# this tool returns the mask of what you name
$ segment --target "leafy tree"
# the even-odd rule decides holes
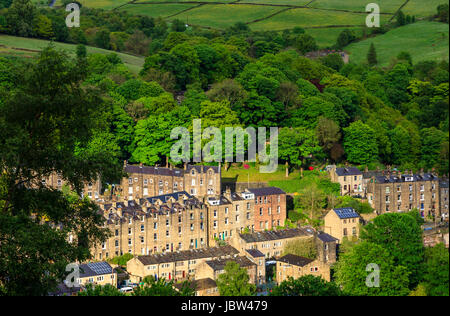
[[[311,259],[316,259],[317,257],[317,248],[315,243],[314,238],[309,238],[307,239],[302,239],[300,240],[287,242],[285,246],[283,251],[283,255],[289,254],[293,254],[298,256],[305,257]]]
[[[344,148],[347,155],[347,158],[350,162],[358,164],[367,164],[377,160],[378,156],[378,146],[376,141],[375,132],[372,128],[365,124],[361,121],[356,121],[348,127],[344,129]]]
[[[295,47],[303,54],[308,53],[306,52],[314,51],[318,49],[318,46],[315,40],[311,35],[307,34],[300,34],[296,39],[295,43]]]
[[[14,0],[0,0],[0,9],[5,8],[9,8],[11,5],[13,1]]]
[[[5,295],[45,295],[55,287],[58,281],[64,278],[66,265],[71,262],[83,262],[90,257],[90,249],[93,244],[103,241],[108,232],[102,228],[103,218],[98,212],[98,206],[88,200],[54,190],[41,183],[41,179],[57,172],[75,191],[80,192],[83,184],[101,178],[106,182],[121,175],[120,166],[111,158],[106,157],[101,149],[97,152],[90,144],[99,131],[104,130],[103,119],[105,112],[104,104],[95,91],[80,84],[86,76],[86,68],[52,47],[46,47],[35,63],[26,63],[17,69],[19,76],[15,76],[14,89],[7,94],[0,109],[0,132],[2,144],[0,151],[0,167],[3,171],[0,177],[0,236],[2,243],[0,250],[0,292]],[[71,233],[76,241],[69,243],[67,236]],[[49,224],[40,223],[45,218]]]
[[[339,53],[332,53],[334,54],[329,54],[326,56],[321,58],[320,61],[324,65],[337,71],[341,71],[339,70],[344,66],[344,62],[343,59]]]
[[[85,289],[79,292],[78,292],[77,296],[124,296],[126,295],[112,285],[108,284],[104,285],[105,286],[99,285],[87,284]]]
[[[346,29],[345,29],[338,35],[337,42],[337,47],[342,49],[342,48],[346,46],[355,40],[356,40],[356,37],[353,31]]]
[[[360,233],[360,238],[365,241],[376,244],[382,247],[391,255],[395,265],[403,266],[410,271],[410,283],[411,287],[415,287],[423,277],[423,271],[424,249],[422,238],[422,231],[416,220],[408,214],[394,213],[387,213],[377,217],[364,227]]]
[[[406,24],[406,18],[404,13],[400,10],[397,14],[396,17],[396,21],[398,26],[402,26]]]
[[[163,278],[157,280],[152,276],[146,276],[143,281],[143,285],[136,287],[132,293],[132,296],[194,296],[195,292],[190,286],[190,283],[187,281],[184,282],[182,287],[180,291],[176,290],[174,286],[173,280],[168,281]]]
[[[94,40],[95,43],[98,47],[106,49],[110,49],[110,33],[108,29],[105,28],[100,30],[96,33]]]
[[[347,251],[341,254],[340,258],[335,267],[336,283],[342,287],[343,291],[351,295],[362,296],[406,296],[409,292],[409,282],[408,277],[411,273],[404,267],[399,265],[395,265],[393,256],[384,248],[381,245],[368,242],[363,242],[353,246]],[[368,287],[366,283],[367,279],[373,282],[376,280],[368,275],[372,271],[366,271],[368,264],[376,264],[379,268],[379,286]]]
[[[208,98],[212,101],[217,102],[225,100],[229,102],[230,106],[233,108],[234,105],[241,104],[247,97],[247,93],[239,83],[232,79],[226,79],[218,83],[213,84],[210,90],[206,94]]]
[[[433,168],[437,166],[440,162],[441,158],[440,154],[444,143],[447,142],[448,144],[448,134],[445,133],[433,127],[429,128],[423,129],[420,132],[422,140],[421,155],[421,159],[422,163],[425,168]]]
[[[33,22],[36,16],[36,9],[33,3],[29,0],[14,0],[9,8],[7,12],[6,18],[8,23],[9,29],[11,30],[12,34],[25,37],[33,35]]]
[[[372,66],[376,65],[378,63],[377,58],[375,47],[373,43],[374,42],[372,42],[369,49],[367,56],[367,60],[369,65]]]
[[[271,296],[343,296],[344,294],[334,282],[328,282],[324,280],[320,277],[311,275],[306,275],[294,280],[291,276],[288,280],[282,282],[278,285],[272,290]]]
[[[35,32],[39,37],[46,38],[51,38],[53,35],[52,20],[51,20],[47,17],[44,15],[40,15],[37,17],[37,21],[35,27]]]
[[[316,134],[320,144],[325,152],[329,153],[334,146],[340,141],[341,135],[339,126],[332,120],[325,117],[319,117],[318,123],[316,129]]]
[[[314,131],[312,130],[300,127],[298,128],[283,127],[279,133],[279,157],[288,162],[291,166],[304,167],[306,163],[306,159],[320,151],[320,147]]]
[[[239,264],[233,261],[228,261],[224,268],[225,272],[220,275],[219,276],[216,282],[221,296],[251,296],[255,294],[256,288],[254,284],[249,283],[250,278],[246,269],[245,268],[241,268]]]
[[[178,19],[173,19],[175,20],[172,20],[171,30],[175,32],[184,32],[186,29],[186,24],[182,21]]]
[[[439,21],[446,23],[450,22],[449,21],[449,5],[447,4],[442,4],[437,7],[437,14]]]
[[[449,296],[449,254],[448,249],[446,249],[443,243],[440,243],[435,246],[426,249],[425,255],[426,265],[424,278],[425,282],[426,291],[428,295],[433,296]]]

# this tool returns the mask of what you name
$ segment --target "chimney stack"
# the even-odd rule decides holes
[[[143,167],[143,163],[140,163],[139,166],[142,170]]]
[[[128,166],[127,165],[127,160],[124,160],[124,167]]]

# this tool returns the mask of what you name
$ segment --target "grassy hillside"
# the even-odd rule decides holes
[[[425,60],[440,60],[444,58],[448,61],[449,51],[449,33],[448,24],[436,22],[423,21],[394,29],[382,35],[349,45],[346,49],[350,54],[350,61],[356,63],[365,62],[371,42],[373,42],[375,46],[379,65],[383,66],[388,65],[392,57],[396,57],[402,50],[410,53],[414,62]]]
[[[26,38],[3,35],[0,34],[0,56],[15,56],[27,58],[31,58],[48,45],[49,41],[45,40]],[[130,70],[135,73],[138,73],[144,64],[144,57],[140,57],[121,53],[116,53]],[[64,50],[71,54],[75,55],[76,45],[54,42],[55,46],[60,49]],[[88,46],[86,51],[89,53],[95,53],[108,54],[113,52],[111,51]]]

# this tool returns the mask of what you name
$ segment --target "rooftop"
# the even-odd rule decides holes
[[[251,255],[251,256],[255,258],[260,257],[265,257],[265,255],[260,251],[256,249],[247,249],[246,252]]]
[[[310,259],[303,257],[291,254],[288,254],[280,258],[276,259],[276,261],[278,261],[293,265],[302,267],[314,261],[313,259]]]
[[[216,258],[236,255],[240,252],[231,246],[227,245],[225,246],[206,248],[194,249],[182,251],[174,252],[168,252],[161,254],[148,255],[142,256],[138,256],[137,259],[145,265],[149,265],[165,263],[180,261],[191,260],[206,258]]]
[[[103,275],[108,274],[112,274],[113,270],[109,263],[105,262],[97,262],[93,263],[82,264],[79,266],[80,270],[80,277],[83,278],[87,277]]]
[[[265,187],[263,188],[249,188],[248,190],[256,196],[279,195],[282,194],[286,194],[282,189],[275,187]]]
[[[343,168],[336,168],[336,171],[335,171],[338,176],[347,176],[358,175],[362,175],[363,173],[358,168],[354,167],[345,167]]]
[[[207,265],[211,267],[214,271],[218,271],[223,270],[228,262],[232,261],[238,263],[240,267],[248,267],[257,265],[247,258],[243,256],[239,256],[241,257],[228,258],[224,258],[207,261],[206,262]]]
[[[283,239],[301,236],[307,236],[312,235],[312,230],[310,233],[307,229],[296,228],[290,229],[271,231],[253,232],[255,233],[240,234],[240,237],[248,243],[253,242],[261,242],[275,240]]]
[[[353,208],[349,207],[345,207],[347,208],[337,208],[332,210],[337,214],[340,219],[354,218],[358,218],[359,216],[359,214],[355,212]]]
[[[320,230],[317,236],[321,241],[326,242],[334,242],[339,240],[326,233],[321,231]]]

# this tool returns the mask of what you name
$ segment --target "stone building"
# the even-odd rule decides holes
[[[206,166],[200,165],[196,166],[185,164],[184,169],[169,167],[145,166],[143,164],[137,165],[131,165],[124,161],[124,172],[128,175],[122,179],[119,188],[119,200],[129,200],[161,195],[184,191],[188,192],[191,196],[203,197],[209,195],[216,195],[220,194],[221,188],[221,166]]]
[[[203,262],[218,259],[231,259],[238,256],[239,252],[234,248],[230,246],[222,246],[220,247],[214,247],[188,250],[140,256],[137,256],[127,262],[127,271],[130,276],[130,280],[134,282],[140,282],[147,276],[154,276],[156,279],[163,278],[170,280],[180,281],[188,279],[200,279],[203,277],[198,277],[198,268]]]
[[[106,226],[113,235],[101,245],[97,245],[91,250],[96,259],[100,260],[129,253],[136,255],[146,255],[156,253],[177,251],[202,248],[208,246],[208,227],[207,223],[208,217],[206,205],[198,199],[184,191],[150,198],[144,198],[137,201],[116,202],[102,205],[103,215],[106,219]]]
[[[439,189],[440,183],[439,178],[435,175],[431,173],[409,174],[402,174],[394,172],[383,176],[373,177],[368,184],[367,191],[367,197],[369,202],[378,214],[389,212],[409,211],[414,208],[418,209],[423,217],[433,217],[438,218],[443,210],[441,206],[440,195],[441,193]]]
[[[99,285],[104,285],[109,284],[117,287],[118,282],[117,273],[107,262],[97,262],[84,264],[79,265],[79,270],[80,274],[76,281],[79,285],[84,286],[88,284]]]
[[[219,241],[228,241],[236,234],[242,233],[244,230],[253,231],[254,227],[253,211],[254,205],[254,198],[253,194],[246,192],[241,194],[233,193],[228,188],[223,195],[205,197],[205,203],[207,204],[209,211],[208,223],[210,244],[215,246]]]
[[[353,239],[357,239],[359,236],[359,230],[360,218],[359,214],[355,212],[353,208],[338,208],[331,210],[325,215],[324,220],[324,232],[328,234],[337,239],[338,243],[342,243],[344,238]]]
[[[216,281],[219,276],[225,272],[225,268],[226,264],[230,261],[236,262],[241,268],[245,268],[249,276],[249,282],[256,285],[265,283],[265,279],[260,278],[258,277],[261,267],[251,260],[245,256],[239,256],[232,258],[225,258],[215,259],[207,261],[202,262],[198,267],[195,274],[195,279],[210,278]],[[265,270],[265,265],[261,268]]]
[[[254,230],[257,231],[270,230],[279,226],[283,226],[287,217],[286,204],[286,193],[281,189],[274,187],[268,187],[264,188],[251,188],[247,190],[254,195],[254,221],[255,225]]]
[[[219,296],[220,294],[216,283],[213,279],[209,278],[202,278],[204,279],[193,280],[189,283],[189,287],[193,290],[195,291],[195,296]],[[180,282],[175,284],[174,285],[175,288],[180,291],[183,287],[183,283]]]
[[[337,248],[338,240],[332,236],[324,232],[320,231],[316,234],[316,238],[315,240],[317,248],[318,260],[324,263],[330,264],[334,264],[337,259]]]
[[[325,263],[318,259],[315,260],[291,254],[288,254],[280,258],[276,259],[276,280],[278,284],[286,280],[290,277],[297,279],[303,276],[307,275],[320,276],[325,280],[329,282],[331,278],[330,275],[330,264]]]
[[[85,184],[82,189],[81,196],[86,196],[93,200],[97,200],[101,197],[102,193],[102,188],[101,181],[97,180],[98,181],[93,181]],[[64,186],[69,184],[64,180],[62,176],[56,173],[51,173],[47,178],[41,179],[41,183],[46,186],[50,187],[54,189],[61,190]]]
[[[306,239],[313,237],[313,231],[306,228],[297,228],[293,229],[288,229],[273,231],[268,231],[248,233],[240,234],[231,239],[231,243],[235,248],[239,250],[241,254],[245,254],[247,250],[252,249],[259,250],[265,257],[267,259],[281,256],[287,243],[297,240]]]
[[[341,187],[340,192],[341,195],[364,195],[365,187],[364,188],[363,173],[359,169],[355,167],[351,167],[337,168],[334,166],[330,171],[331,182],[339,183]]]

